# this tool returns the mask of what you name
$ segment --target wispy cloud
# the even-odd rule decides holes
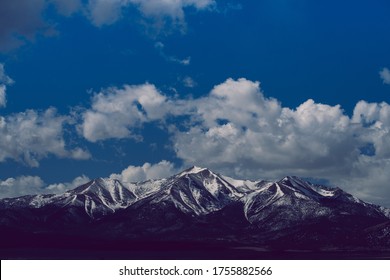
[[[390,84],[390,70],[388,68],[384,67],[379,73],[380,77],[382,80],[384,84]]]
[[[14,82],[10,77],[6,75],[4,68],[4,64],[0,63],[0,107],[5,107],[7,99],[6,98],[6,94],[7,86],[13,84]]]
[[[216,5],[216,2],[213,0],[178,0],[172,1],[150,0],[130,0],[126,1],[134,4],[137,6],[144,16],[149,17],[156,18],[169,17],[173,21],[179,23],[179,24],[184,22],[184,8],[192,7],[198,10],[210,9]]]
[[[84,16],[89,19],[94,26],[101,27],[107,25],[111,25],[124,18],[124,11],[136,8],[140,13],[141,17],[151,21],[150,25],[154,25],[157,21],[162,29],[166,27],[165,21],[169,22],[171,26],[185,26],[185,8],[192,7],[198,10],[204,10],[211,9],[215,4],[215,0],[178,0],[172,1],[150,0],[90,0],[86,1],[78,0],[19,0],[16,5],[14,0],[2,0],[0,3],[0,52],[6,52],[17,48],[28,42],[34,41],[37,35],[52,35],[57,21],[55,13],[46,13],[50,6],[54,5],[59,14],[63,16],[70,16],[76,13]],[[47,15],[51,15],[50,19]]]
[[[60,14],[67,16],[70,16],[75,13],[82,10],[83,8],[83,4],[82,0],[51,0],[51,1],[56,7]]]
[[[176,63],[183,65],[190,65],[191,61],[191,57],[183,58],[185,59],[180,59],[174,56],[168,55],[165,53],[164,48],[165,47],[163,43],[161,42],[156,42],[155,44],[155,48],[157,49],[159,53],[166,61]]]
[[[182,81],[183,81],[183,85],[186,87],[191,88],[193,88],[197,86],[197,84],[194,79],[188,76],[184,77]]]

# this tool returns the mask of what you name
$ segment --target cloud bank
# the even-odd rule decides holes
[[[390,163],[390,105],[386,103],[370,103],[363,101],[357,102],[352,116],[346,115],[340,105],[319,104],[310,98],[296,108],[283,107],[280,101],[264,96],[259,83],[242,78],[237,80],[229,79],[213,88],[208,95],[195,99],[173,99],[160,92],[152,85],[148,84],[103,90],[92,98],[92,107],[83,113],[82,134],[87,140],[93,142],[116,138],[130,138],[134,128],[140,129],[144,123],[158,122],[170,132],[172,146],[178,159],[183,162],[183,166],[198,165],[208,167],[221,173],[242,178],[256,179],[261,178],[277,178],[288,174],[328,180],[332,184],[340,185],[364,199],[377,201],[390,195],[390,189],[385,186],[390,175],[386,170]],[[128,174],[143,174],[133,178],[148,179],[139,169],[131,167]]]

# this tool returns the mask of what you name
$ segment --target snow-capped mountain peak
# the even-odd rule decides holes
[[[203,171],[208,170],[207,168],[204,168],[196,166],[193,166],[183,171],[176,175],[176,176],[180,177],[190,174],[196,174]]]
[[[36,209],[48,206],[55,206],[64,209],[70,213],[77,209],[92,219],[98,219],[121,210],[129,208],[134,204],[138,205],[145,204],[165,204],[175,208],[182,213],[194,216],[202,216],[218,211],[235,202],[243,204],[243,212],[249,222],[257,224],[272,213],[282,214],[286,211],[281,209],[289,209],[289,213],[295,213],[296,217],[289,217],[291,221],[295,219],[303,219],[307,217],[327,215],[333,211],[329,205],[336,205],[346,213],[357,207],[366,207],[372,210],[389,216],[390,211],[375,207],[356,198],[338,188],[333,188],[312,184],[296,176],[288,176],[278,181],[259,181],[239,180],[217,174],[206,168],[194,166],[172,177],[136,183],[123,183],[116,179],[98,178],[65,193],[54,195],[44,195],[28,196],[14,199],[0,200],[0,209],[10,207],[31,207]]]
[[[284,190],[288,189],[292,191],[295,195],[299,194],[300,195],[315,200],[319,198],[320,194],[312,188],[312,184],[309,183],[296,176],[288,176],[277,182],[278,185]]]
[[[233,201],[237,200],[245,194],[228,182],[221,176],[213,172],[208,169],[194,166],[184,171],[173,177],[171,181],[166,182],[163,187],[167,188],[167,195],[166,199],[172,201],[176,207],[185,213],[199,215],[207,214],[221,209]]]
[[[6,228],[32,232],[52,233],[56,235],[64,233],[85,237],[91,234],[100,234],[104,239],[144,241],[171,238],[176,241],[186,239],[213,241],[227,240],[228,245],[242,242],[249,244],[260,241],[264,244],[286,240],[291,243],[302,242],[304,249],[309,238],[316,247],[319,241],[327,248],[341,240],[355,240],[360,247],[361,240],[374,244],[390,244],[390,209],[363,202],[339,188],[333,188],[310,183],[298,177],[289,176],[277,181],[260,181],[238,180],[212,172],[208,169],[194,166],[176,175],[163,179],[134,183],[123,182],[113,179],[98,178],[62,194],[37,195],[14,198],[0,199],[0,228]]]

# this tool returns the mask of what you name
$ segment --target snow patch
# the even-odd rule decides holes
[[[197,167],[199,166],[193,166],[193,167],[182,172],[178,174],[179,177],[186,176],[184,175],[191,174],[196,174],[203,171],[207,169],[208,168]]]
[[[244,190],[248,191],[255,190],[257,189],[256,185],[260,182],[258,181],[242,180],[234,179],[230,177],[225,176],[221,176],[221,178],[234,187],[239,190]]]
[[[302,194],[297,192],[294,192],[295,197],[306,200],[307,200],[311,199],[305,195]]]

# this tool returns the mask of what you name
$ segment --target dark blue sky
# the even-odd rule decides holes
[[[25,176],[39,176],[45,184],[68,182],[83,174],[90,178],[118,173],[130,166],[142,166],[146,161],[153,165],[165,160],[171,164],[170,171],[192,164],[205,165],[235,176],[266,177],[280,176],[278,172],[270,172],[271,168],[287,173],[326,180],[333,184],[346,182],[348,177],[355,176],[365,182],[362,187],[349,190],[375,201],[367,186],[377,186],[381,182],[372,182],[370,178],[381,171],[374,166],[387,166],[389,159],[385,143],[388,139],[386,111],[387,107],[379,104],[390,101],[390,81],[379,74],[390,67],[390,3],[384,0],[370,1],[347,1],[269,0],[249,1],[227,0],[179,1],[161,6],[158,0],[148,1],[114,1],[98,11],[100,0],[90,1],[56,1],[35,0],[35,10],[28,9],[27,1],[22,0],[20,6],[11,8],[11,0],[4,0],[0,5],[0,15],[8,13],[0,22],[0,61],[4,69],[4,75],[15,82],[10,83],[0,79],[0,83],[6,87],[6,106],[0,107],[0,113],[16,133],[6,132],[15,143],[23,132],[21,117],[29,108],[39,115],[49,108],[55,108],[57,116],[68,118],[54,135],[64,142],[63,151],[34,147],[29,154],[29,145],[40,145],[26,140],[17,147],[0,155],[0,181]],[[233,139],[222,138],[217,141],[225,150],[238,152],[230,158],[221,157],[217,150],[199,149],[198,153],[206,152],[203,157],[190,159],[182,141],[185,133],[199,139],[189,131],[196,128],[199,121],[205,137],[217,128],[227,128],[223,124],[239,125],[228,115],[219,118],[225,120],[217,127],[210,126],[200,112],[205,108],[197,103],[214,102],[210,93],[215,86],[225,83],[230,78],[240,86],[238,78],[243,78],[253,83],[258,81],[266,102],[273,97],[281,107],[296,113],[294,116],[284,110],[279,117],[267,118],[269,122],[286,118],[297,121],[288,130],[267,132],[276,135],[275,139],[297,139],[295,148],[311,137],[298,120],[298,107],[311,98],[317,104],[329,106],[322,109],[329,112],[339,104],[338,119],[349,118],[348,130],[356,125],[353,111],[360,100],[367,101],[362,113],[370,124],[381,122],[382,128],[373,135],[366,131],[340,131],[328,137],[327,131],[319,132],[312,142],[331,141],[319,158],[310,156],[310,151],[302,151],[298,157],[293,153],[269,159],[284,161],[283,165],[269,162],[269,169],[265,163],[239,154],[249,151],[233,146]],[[124,129],[128,129],[129,135],[120,136],[112,131],[98,137],[85,135],[86,112],[102,112],[93,107],[99,92],[109,100],[109,88],[121,88],[125,85],[142,85],[146,83],[153,85],[174,106],[158,118],[151,117],[145,108],[139,109],[149,117],[134,123],[131,118],[124,121]],[[244,146],[258,148],[252,143],[268,143],[265,138],[256,134],[259,138],[241,138]],[[333,153],[343,149],[344,145],[352,148],[348,154],[341,153],[338,160],[343,166],[335,166]],[[364,150],[365,145],[372,145],[376,153],[362,157],[356,152]],[[296,163],[302,161],[302,153],[308,153],[307,159],[316,167],[312,169]],[[75,148],[87,153],[82,156],[70,155]],[[26,158],[26,152],[39,163],[31,165]],[[218,153],[218,162],[204,159],[211,156]],[[273,155],[283,154],[277,145]],[[103,115],[114,121],[118,116],[108,116],[106,111]],[[333,174],[332,166],[344,172]],[[259,128],[252,130],[257,133],[266,131]],[[320,118],[317,128],[326,121]],[[43,119],[38,127],[46,126]],[[359,166],[368,160],[368,166]],[[348,132],[352,137],[343,139]],[[244,132],[252,131],[249,125]],[[325,167],[318,162],[328,162]]]

